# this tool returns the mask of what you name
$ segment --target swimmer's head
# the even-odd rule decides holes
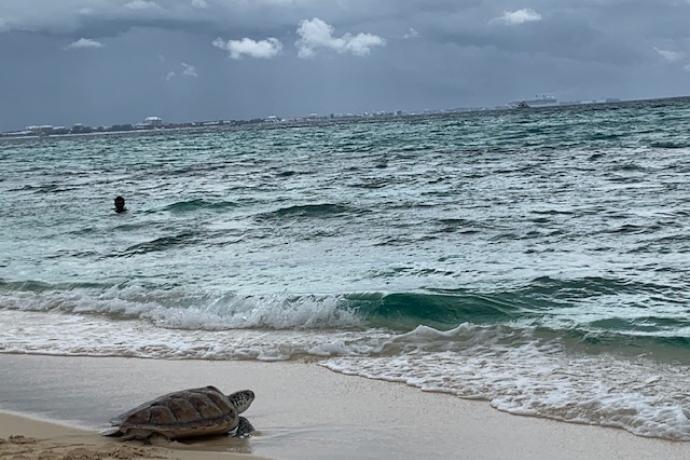
[[[118,213],[121,213],[125,211],[125,199],[121,196],[117,196],[114,200],[115,211]]]

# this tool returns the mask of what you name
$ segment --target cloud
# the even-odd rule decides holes
[[[139,10],[154,9],[159,7],[158,4],[153,1],[145,0],[133,0],[126,4],[125,3],[125,8],[135,10]]]
[[[170,71],[165,77],[166,81],[170,81],[178,76],[186,78],[197,78],[199,75],[194,65],[192,65],[185,62],[181,62],[180,65],[182,69],[178,72],[174,71]]]
[[[667,62],[671,63],[679,61],[684,58],[684,53],[676,51],[660,49],[654,46],[654,50]]]
[[[207,8],[208,6],[207,2],[204,0],[192,0],[191,5],[196,8],[203,9]]]
[[[198,74],[195,67],[194,66],[184,62],[182,62],[181,65],[183,68],[182,75],[186,77],[190,77],[194,78],[198,77]]]
[[[68,49],[73,49],[94,48],[100,48],[104,46],[101,42],[91,39],[85,38],[81,38],[73,42],[66,47]]]
[[[543,17],[539,13],[532,9],[526,8],[528,9],[521,9],[514,11],[505,11],[502,16],[493,19],[491,22],[499,22],[508,25],[518,25],[523,24],[529,22],[534,22],[541,21]]]
[[[249,38],[244,38],[240,40],[231,40],[225,41],[221,38],[218,38],[212,42],[212,45],[229,52],[231,58],[235,59],[239,59],[245,56],[256,58],[270,59],[279,54],[283,46],[281,42],[276,38],[271,37],[264,40],[255,41]]]
[[[314,56],[318,48],[324,48],[333,50],[339,53],[351,53],[357,56],[364,56],[370,54],[372,48],[376,46],[384,46],[386,42],[382,37],[368,33],[361,33],[354,35],[347,33],[341,37],[334,37],[335,28],[317,17],[310,20],[302,20],[296,32],[301,38],[295,43],[299,50],[298,55],[302,58],[309,58]]]
[[[415,29],[416,28],[410,27],[406,33],[404,34],[403,38],[406,39],[418,38],[419,36],[419,32]]]
[[[690,64],[687,64],[683,67],[685,71],[690,72]]]

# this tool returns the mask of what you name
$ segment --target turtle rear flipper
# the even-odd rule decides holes
[[[237,438],[245,438],[252,434],[255,430],[251,423],[244,417],[239,417],[238,425],[235,432],[233,436]]]

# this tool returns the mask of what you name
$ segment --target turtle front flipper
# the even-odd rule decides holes
[[[235,432],[234,437],[239,438],[245,438],[252,434],[255,430],[251,423],[244,417],[239,416],[239,420],[238,425]]]
[[[144,429],[138,429],[126,428],[124,429],[120,428],[123,433],[122,440],[126,441],[133,440],[138,440],[148,442],[149,438],[154,434],[152,431]]]

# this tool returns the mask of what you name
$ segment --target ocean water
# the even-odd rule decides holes
[[[0,147],[0,352],[103,356],[131,356],[162,359],[265,360],[311,359],[337,372],[405,383],[423,389],[488,400],[492,406],[507,412],[623,428],[638,435],[690,441],[690,99],[675,99],[595,106],[480,113],[218,131],[4,140]],[[111,202],[119,193],[127,198],[128,213],[116,215]]]

